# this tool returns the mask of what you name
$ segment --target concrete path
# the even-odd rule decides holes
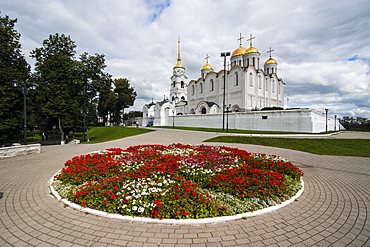
[[[147,144],[163,144],[178,143],[201,144],[203,140],[216,136],[218,134],[158,129],[157,131],[106,143],[96,144],[53,146],[44,146],[40,154],[29,155],[0,160],[0,246],[293,246],[370,246],[370,158],[327,156],[315,155],[297,151],[268,147],[238,144],[219,144],[246,149],[246,151],[279,155],[291,161],[305,172],[305,192],[297,201],[279,210],[263,215],[236,221],[213,224],[197,225],[180,225],[148,224],[114,220],[85,214],[67,207],[49,194],[48,182],[52,175],[58,171],[66,160],[74,156],[110,147],[120,147],[125,148],[132,145]]]

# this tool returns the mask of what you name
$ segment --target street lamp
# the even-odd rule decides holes
[[[86,139],[86,133],[85,135],[86,129],[86,112],[83,110],[80,111],[82,116],[83,116],[83,124],[84,122],[83,129],[83,140],[85,143]]]
[[[224,57],[224,75],[223,92],[223,110],[222,108],[223,114],[223,121],[222,128],[224,132],[225,120],[225,94],[226,84],[225,86],[226,82],[226,57],[229,56],[230,56],[230,52],[222,52],[221,55],[221,57]]]
[[[173,114],[173,130],[174,128],[174,122],[175,110],[172,110]]]
[[[226,105],[227,120],[226,125],[226,132],[228,132],[228,113],[232,111],[229,111],[229,108],[231,108],[231,104],[230,103],[227,107]]]
[[[326,109],[325,108],[326,118],[326,133],[328,130],[328,123],[327,125],[328,119],[328,111],[330,110]]]
[[[55,146],[55,137],[56,125],[53,125],[53,142]]]
[[[334,124],[334,131],[336,131],[336,123],[337,115],[334,115],[335,119]]]
[[[23,86],[22,85],[22,90],[24,101],[24,128],[23,132],[24,136],[24,145],[27,145],[27,103],[26,96],[28,93],[27,81],[26,80]],[[35,89],[38,85],[34,83],[31,83],[30,85],[30,89]],[[16,88],[19,84],[20,83],[16,80],[13,80],[13,84]]]

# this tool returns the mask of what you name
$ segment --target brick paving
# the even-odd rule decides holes
[[[155,132],[99,144],[52,146],[43,146],[41,153],[0,160],[0,246],[172,246],[321,246],[370,246],[370,158],[330,156],[316,155],[297,151],[268,147],[240,144],[219,144],[245,149],[250,152],[255,152],[279,155],[291,161],[305,172],[305,191],[294,203],[273,212],[240,220],[220,223],[191,225],[178,225],[150,224],[109,219],[83,213],[65,206],[49,194],[48,181],[63,165],[66,160],[74,156],[110,147],[120,147],[125,148],[132,145],[147,144],[163,144],[178,143],[201,144],[203,140],[216,136],[218,134],[159,129]],[[370,133],[363,133],[361,138],[369,138]],[[346,133],[344,138],[351,138],[350,134]],[[340,138],[341,134],[334,137]]]

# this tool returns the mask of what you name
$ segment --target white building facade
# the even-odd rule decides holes
[[[164,98],[162,102],[144,104],[142,126],[172,126],[221,128],[255,130],[316,133],[327,130],[338,130],[342,128],[337,119],[331,118],[310,109],[284,109],[284,88],[285,84],[282,79],[277,76],[277,62],[270,56],[273,50],[269,50],[270,55],[263,65],[263,70],[260,66],[261,56],[259,51],[251,45],[254,37],[250,36],[248,49],[244,48],[241,42],[243,38],[240,33],[240,45],[229,57],[230,68],[215,73],[206,56],[206,63],[200,70],[201,77],[188,83],[185,68],[181,63],[180,48],[180,40],[178,40],[178,54],[177,63],[174,67],[170,81],[170,98]],[[274,111],[258,111],[264,108],[270,108],[281,109]],[[226,121],[224,111],[228,113]]]
[[[270,57],[264,64],[264,69],[260,69],[260,54],[258,50],[252,46],[252,41],[248,49],[244,48],[241,42],[239,46],[231,55],[230,60],[231,68],[228,70],[222,70],[218,72],[214,72],[213,67],[206,62],[201,71],[201,76],[199,79],[190,81],[188,85],[188,108],[189,114],[210,114],[223,112],[223,105],[225,101],[225,108],[232,112],[243,112],[261,109],[267,107],[284,107],[284,81],[277,76],[277,62],[271,56],[272,49],[270,49]],[[225,84],[225,93],[224,90],[224,82]],[[254,39],[251,36],[250,40]]]

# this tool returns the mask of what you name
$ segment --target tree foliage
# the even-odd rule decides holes
[[[118,111],[122,109],[123,113],[123,117],[124,115],[124,109],[133,106],[135,100],[137,95],[134,89],[130,86],[129,81],[128,79],[124,78],[114,79],[114,84],[115,88],[114,91],[116,95],[116,110]]]
[[[365,130],[370,131],[370,120],[366,119],[368,118],[358,117],[354,117],[344,116],[343,119],[340,120],[340,123],[348,130]]]
[[[74,119],[79,115],[79,103],[76,94],[79,90],[78,73],[77,69],[78,64],[75,60],[76,48],[75,42],[68,36],[56,34],[54,35],[50,35],[49,38],[43,41],[43,47],[34,49],[31,53],[31,57],[35,59],[35,69],[38,80],[40,86],[39,95],[40,106],[42,107],[42,115],[49,121],[54,121],[61,133],[62,140],[64,140],[64,130],[69,130],[73,128]]]
[[[97,121],[98,117],[99,107],[105,104],[107,109],[112,110],[112,105],[113,97],[109,103],[105,102],[105,95],[112,95],[112,82],[111,75],[103,71],[106,67],[104,55],[96,53],[92,56],[85,52],[76,59],[76,46],[74,41],[68,36],[56,34],[50,35],[48,39],[43,41],[43,47],[34,49],[30,55],[36,60],[35,66],[36,76],[40,85],[38,92],[37,105],[41,106],[41,111],[39,114],[43,118],[45,128],[49,128],[53,125],[57,125],[62,136],[63,141],[65,132],[81,130],[85,118],[88,125]]]
[[[76,59],[76,45],[69,35],[55,33],[43,41],[42,47],[36,48],[31,52],[30,57],[35,59],[35,71],[30,77],[30,67],[21,51],[21,46],[19,42],[20,35],[14,28],[16,21],[6,16],[0,18],[0,94],[1,98],[0,105],[0,143],[7,139],[19,137],[23,120],[23,96],[21,88],[34,83],[38,85],[35,91],[27,95],[27,123],[42,130],[51,130],[54,125],[58,127],[61,134],[61,139],[65,140],[65,133],[72,131],[82,131],[85,119],[88,126],[102,119],[106,124],[109,114],[116,124],[121,123],[124,115],[121,111],[133,105],[136,98],[136,93],[126,78],[112,79],[112,75],[104,71],[106,67],[105,60],[105,55],[96,53],[92,55],[85,52]],[[14,81],[18,82],[18,87],[13,86]]]
[[[18,19],[11,19],[7,16],[3,17],[0,17],[0,96],[1,99],[0,104],[0,141],[2,145],[6,139],[15,138],[18,134],[19,126],[22,126],[23,106],[23,96],[20,87],[24,85],[29,75],[30,67],[21,51],[21,45],[19,41],[20,35],[15,29],[15,25]],[[19,87],[14,87],[14,80],[18,81]]]

